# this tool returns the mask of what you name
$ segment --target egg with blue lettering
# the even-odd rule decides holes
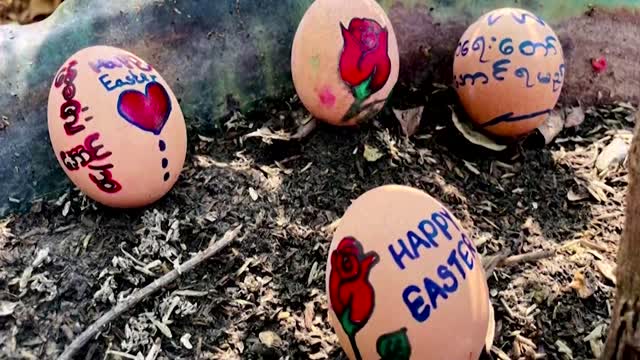
[[[453,83],[462,104],[472,121],[480,130],[501,137],[516,138],[527,134],[542,125],[557,103],[563,85],[566,72],[562,46],[557,36],[547,22],[531,12],[516,8],[502,8],[490,12],[482,16],[467,29],[462,36],[455,51],[453,70]]]
[[[398,78],[399,68],[399,53],[394,29],[383,8],[374,0],[314,0],[299,23],[292,45],[291,66],[293,82],[298,95],[305,107],[318,119],[337,126],[352,126],[365,121],[374,116],[382,109]]]
[[[483,350],[489,326],[490,306],[488,288],[480,256],[472,240],[448,208],[423,191],[405,186],[387,185],[369,191],[357,198],[347,210],[333,236],[326,268],[326,286],[329,302],[329,319],[349,359],[396,359],[409,360],[440,359],[461,360],[478,359]]]
[[[185,122],[178,101],[167,83],[153,66],[137,56],[125,50],[107,46],[92,46],[81,50],[69,57],[55,74],[48,98],[48,126],[51,144],[60,165],[72,182],[86,195],[98,202],[111,207],[126,208],[145,206],[161,198],[172,188],[181,172],[185,159],[187,142]]]

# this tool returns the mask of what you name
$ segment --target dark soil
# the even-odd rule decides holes
[[[303,141],[271,140],[268,136],[243,138],[263,125],[283,133],[306,115],[295,102],[275,107],[271,114],[235,115],[221,133],[204,135],[191,132],[188,162],[179,183],[163,200],[145,209],[125,211],[102,208],[73,189],[56,201],[35,203],[32,212],[0,222],[0,304],[13,306],[6,316],[0,316],[0,358],[53,359],[86,327],[133,290],[145,286],[238,224],[243,224],[242,239],[156,295],[150,297],[105,329],[78,358],[91,359],[116,358],[122,353],[143,359],[157,341],[160,359],[328,359],[345,358],[327,320],[324,273],[332,231],[351,200],[373,187],[392,183],[409,185],[425,190],[447,204],[473,236],[489,269],[497,256],[522,254],[564,246],[555,257],[490,271],[489,284],[497,322],[493,358],[532,358],[543,353],[548,359],[570,358],[595,358],[605,337],[614,293],[613,283],[603,275],[615,265],[615,253],[623,222],[627,166],[619,164],[600,174],[594,169],[595,156],[616,136],[630,142],[633,110],[625,104],[589,109],[586,121],[577,128],[567,129],[549,147],[533,149],[514,144],[502,155],[472,146],[453,129],[448,112],[431,104],[442,104],[447,93],[431,95],[418,135],[406,140],[391,114],[384,113],[375,122],[356,131],[321,125]],[[384,156],[373,163],[362,156],[365,146],[377,148]]]

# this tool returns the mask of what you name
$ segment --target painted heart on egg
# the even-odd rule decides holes
[[[171,112],[171,102],[168,94],[164,87],[158,82],[149,82],[145,88],[145,93],[135,90],[127,90],[121,93],[118,100],[118,113],[128,122],[142,130],[154,133],[155,135],[159,135],[167,121]]]

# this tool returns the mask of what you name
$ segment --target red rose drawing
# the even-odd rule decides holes
[[[391,73],[391,62],[388,52],[388,41],[389,35],[386,28],[382,28],[376,20],[355,18],[350,21],[348,29],[341,22],[340,26],[344,42],[342,53],[339,62],[339,70],[341,78],[351,89],[355,98],[354,104],[346,115],[353,115],[358,113],[363,102],[374,93],[382,89],[387,82]]]
[[[340,58],[339,66],[341,78],[352,88],[356,97],[365,98],[381,89],[387,81],[391,72],[391,61],[388,55],[388,31],[380,26],[375,20],[354,18],[350,22],[348,30],[340,23],[344,44],[343,51]]]
[[[374,298],[374,290],[369,282],[368,277],[372,268],[379,260],[379,256],[374,252],[365,254],[361,245],[355,238],[347,237],[340,241],[337,248],[331,255],[331,271],[329,277],[329,291],[330,303],[351,343],[354,352],[357,359],[362,359],[355,342],[355,335],[366,323],[372,315],[375,303]]]

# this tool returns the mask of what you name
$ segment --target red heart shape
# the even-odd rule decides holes
[[[121,93],[118,100],[118,113],[128,122],[142,130],[154,133],[155,135],[159,135],[167,121],[171,112],[171,101],[167,92],[163,86],[159,83],[154,81],[147,84],[145,88],[145,93],[135,90],[127,90]]]

